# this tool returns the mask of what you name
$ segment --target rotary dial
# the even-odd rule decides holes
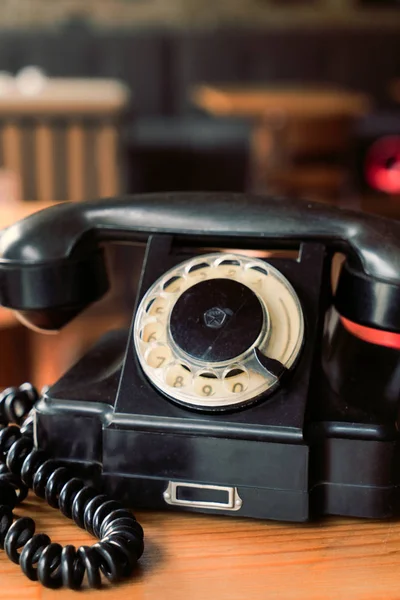
[[[142,369],[155,387],[172,399],[183,404],[202,409],[220,409],[241,406],[275,389],[282,374],[293,366],[300,352],[304,335],[304,321],[300,303],[292,286],[278,270],[264,261],[234,254],[217,253],[201,256],[184,262],[169,271],[151,286],[139,306],[134,323],[134,344]]]

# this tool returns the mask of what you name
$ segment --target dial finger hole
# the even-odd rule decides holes
[[[256,271],[266,276],[268,276],[268,269],[263,267],[259,265],[249,265],[248,270],[252,271]]]
[[[207,279],[210,273],[210,266],[207,262],[203,262],[190,266],[187,272],[189,278],[191,282],[199,282]]]
[[[216,266],[227,265],[241,266],[241,262],[238,258],[231,256],[227,256],[224,258],[220,258],[215,261]]]
[[[224,388],[231,393],[235,394],[239,394],[246,391],[248,389],[249,381],[249,375],[247,371],[242,367],[237,367],[231,368],[224,373],[223,382]]]
[[[192,374],[190,369],[185,365],[180,363],[171,365],[167,370],[165,379],[167,384],[172,387],[177,389],[187,387],[191,384],[192,380]]]
[[[148,343],[161,341],[164,333],[164,328],[160,323],[152,322],[148,324],[141,330],[140,337],[144,342]]]
[[[197,263],[192,265],[187,269],[187,273],[189,274],[193,274],[200,270],[210,268],[210,267],[209,263],[205,262],[200,262],[202,263]]]
[[[210,371],[199,373],[195,378],[194,385],[195,392],[200,396],[207,397],[212,397],[220,393],[221,389],[221,382],[218,378],[216,374]]]
[[[170,362],[172,355],[171,351],[169,347],[165,345],[158,345],[150,349],[149,349],[145,356],[145,358],[147,365],[155,369],[159,369],[164,367]]]
[[[223,275],[228,278],[234,278],[240,273],[241,269],[241,263],[239,259],[233,258],[227,258],[218,261],[217,259],[216,264],[219,274]]]
[[[154,298],[147,304],[146,309],[147,314],[154,316],[162,317],[166,312],[167,307],[168,303],[167,299],[163,297]]]
[[[168,293],[176,293],[180,291],[183,284],[184,280],[181,276],[174,276],[174,277],[167,279],[163,285],[163,290]]]

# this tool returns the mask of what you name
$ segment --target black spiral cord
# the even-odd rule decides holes
[[[131,512],[120,503],[86,485],[83,480],[73,476],[68,468],[60,466],[53,460],[49,459],[45,452],[34,448],[33,439],[33,417],[29,414],[40,396],[32,385],[24,384],[18,388],[8,388],[0,396],[0,548],[4,549],[10,559],[19,565],[28,578],[50,588],[68,587],[76,590],[82,586],[85,576],[89,587],[98,588],[102,585],[102,575],[112,583],[116,582],[130,575],[143,551],[143,530]],[[50,506],[57,508],[66,516],[100,540],[92,546],[82,546],[77,549],[72,545],[63,546],[52,542],[47,534],[35,534],[35,522],[28,517],[14,519],[12,510],[26,498],[29,488],[33,489],[36,495],[46,499]]]

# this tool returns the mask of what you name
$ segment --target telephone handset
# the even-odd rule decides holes
[[[395,460],[399,450],[398,411],[400,393],[400,223],[307,202],[238,194],[170,193],[54,206],[9,227],[0,236],[0,304],[14,310],[27,325],[42,329],[58,329],[104,295],[109,287],[102,246],[110,242],[144,242],[147,246],[131,328],[109,333],[56,383],[38,395],[29,384],[5,390],[0,401],[0,451],[5,462],[0,472],[0,544],[29,577],[51,587],[80,587],[86,572],[89,585],[99,586],[102,574],[112,581],[129,574],[143,551],[143,532],[127,506],[298,521],[327,513],[378,518],[399,514],[400,477]],[[28,486],[101,540],[91,548],[60,547],[43,534],[35,535],[31,519],[13,521],[12,508],[26,496]],[[333,295],[330,282],[333,256],[339,252],[346,256]]]

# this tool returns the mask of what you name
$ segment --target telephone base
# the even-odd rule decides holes
[[[400,513],[400,485],[397,468],[392,472],[392,465],[397,465],[400,451],[399,438],[393,427],[359,423],[306,423],[301,436],[282,430],[266,427],[255,430],[231,425],[224,436],[216,429],[212,418],[202,417],[170,404],[176,417],[146,417],[139,414],[123,415],[114,413],[114,405],[129,335],[129,331],[115,331],[104,336],[93,349],[47,392],[37,405],[35,422],[37,443],[55,458],[85,468],[95,465],[96,481],[103,489],[129,506],[159,510],[178,510],[299,522],[327,514],[373,518],[393,517]],[[172,488],[174,496],[167,498]]]

